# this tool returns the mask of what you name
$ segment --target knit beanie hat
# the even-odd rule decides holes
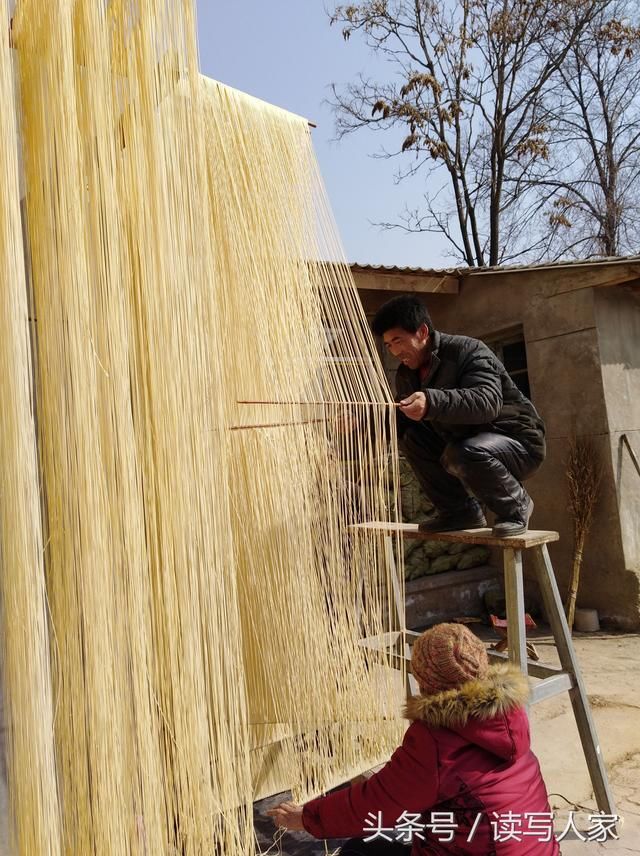
[[[411,670],[419,685],[422,693],[429,695],[456,688],[469,680],[485,678],[489,667],[485,645],[463,624],[444,623],[435,626],[424,632],[414,643],[411,661]]]

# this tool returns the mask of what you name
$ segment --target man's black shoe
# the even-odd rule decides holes
[[[437,512],[432,515],[426,520],[419,524],[419,530],[423,532],[443,532],[456,531],[466,529],[486,528],[486,520],[482,512],[479,508],[476,510],[446,513]]]
[[[494,523],[491,534],[495,537],[502,538],[525,534],[528,528],[528,523],[533,511],[534,505],[530,497],[524,519],[497,519]]]

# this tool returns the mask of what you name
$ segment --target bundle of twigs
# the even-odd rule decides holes
[[[591,437],[581,437],[573,436],[570,441],[565,473],[568,485],[569,505],[574,520],[574,552],[570,585],[565,607],[569,629],[573,628],[575,609],[585,542],[591,526],[594,510],[598,498],[602,472],[601,458]]]

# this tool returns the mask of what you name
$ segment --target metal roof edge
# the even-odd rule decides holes
[[[552,269],[556,270],[565,268],[586,267],[640,263],[640,254],[633,255],[557,261],[518,265],[504,265],[477,267],[427,268],[378,265],[370,265],[359,263],[348,263],[352,272],[369,272],[393,275],[430,276],[435,277],[450,276],[462,278],[473,277],[491,274],[498,274]]]

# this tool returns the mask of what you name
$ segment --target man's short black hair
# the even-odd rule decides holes
[[[418,298],[408,295],[400,295],[386,302],[378,311],[374,317],[372,324],[373,333],[377,336],[381,336],[389,330],[397,327],[414,334],[422,324],[426,325],[431,333],[433,326],[431,318],[426,306]]]

